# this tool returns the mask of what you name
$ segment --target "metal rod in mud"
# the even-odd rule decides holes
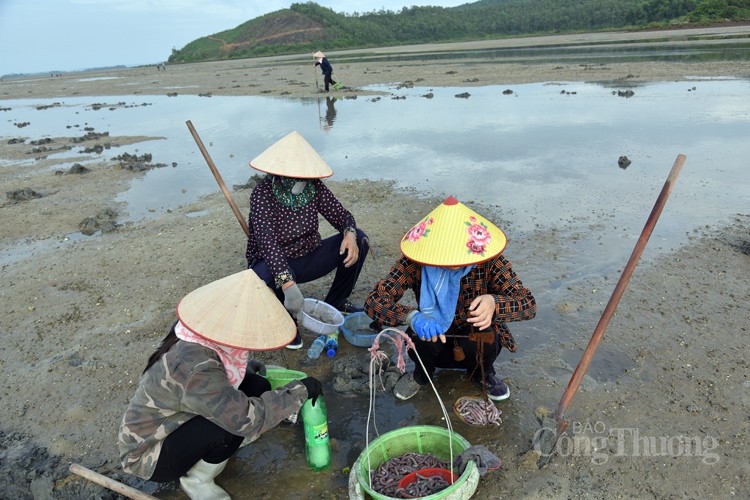
[[[239,223],[247,236],[249,236],[249,227],[247,223],[231,195],[209,154],[202,142],[197,132],[189,119],[186,124],[198,146],[214,176]]]
[[[73,473],[120,494],[128,498],[136,500],[158,500],[157,498],[102,475],[87,468],[81,465],[75,463],[70,465],[69,470]]]
[[[628,262],[596,327],[588,345],[579,363],[570,380],[567,388],[559,403],[555,415],[558,431],[557,436],[568,427],[564,417],[565,411],[569,408],[586,372],[628,282],[638,262],[672,189],[673,185],[681,170],[686,159],[685,155],[679,154],[660,193]]]

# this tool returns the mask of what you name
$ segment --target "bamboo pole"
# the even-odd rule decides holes
[[[248,224],[235,202],[225,184],[222,178],[198,134],[189,119],[186,123],[191,133],[221,189],[233,212],[245,233],[248,237],[250,232]]]
[[[158,500],[157,498],[102,475],[91,470],[81,465],[75,463],[70,465],[69,471],[113,491],[119,493],[128,498],[135,500]]]
[[[686,159],[685,155],[679,154],[660,193],[628,262],[596,327],[588,345],[579,363],[570,380],[567,388],[560,401],[555,414],[555,418],[558,428],[558,435],[567,428],[567,423],[564,418],[564,413],[570,406],[575,395],[581,384],[585,374],[631,276],[639,260],[672,189],[673,185],[681,170]]]

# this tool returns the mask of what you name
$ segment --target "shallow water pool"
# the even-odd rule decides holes
[[[750,151],[750,81],[696,78],[688,81],[651,84],[556,82],[499,87],[412,89],[380,88],[390,94],[381,97],[297,99],[255,97],[140,96],[136,98],[79,98],[59,100],[60,106],[46,107],[54,101],[5,101],[0,136],[39,138],[49,136],[82,135],[85,126],[112,136],[141,135],[164,138],[102,152],[108,158],[124,152],[153,154],[153,161],[177,166],[152,170],[134,182],[118,199],[127,203],[128,220],[144,219],[219,189],[184,122],[191,120],[228,186],[244,183],[254,172],[247,162],[293,129],[299,131],[332,167],[335,180],[365,178],[395,180],[400,185],[495,207],[516,236],[537,228],[562,227],[575,220],[575,224],[603,224],[602,213],[617,209],[612,222],[621,231],[638,233],[678,153],[687,154],[686,165],[654,235],[670,246],[680,243],[686,231],[705,224],[715,224],[746,207],[749,192],[747,162]],[[625,169],[617,166],[620,155],[633,162]],[[632,89],[632,98],[616,95]],[[21,129],[14,124],[29,122]]]
[[[484,207],[510,237],[509,254],[541,306],[537,320],[513,327],[527,351],[551,341],[550,332],[567,330],[566,318],[552,310],[570,286],[593,277],[613,275],[624,265],[678,154],[687,154],[687,161],[645,252],[650,257],[683,245],[695,229],[726,223],[734,214],[747,212],[750,189],[747,160],[750,156],[750,81],[729,79],[691,79],[686,81],[648,84],[563,82],[471,88],[379,88],[388,94],[381,97],[291,100],[257,97],[154,96],[63,99],[59,106],[36,109],[55,101],[4,101],[0,133],[3,138],[83,135],[84,126],[115,136],[149,136],[163,138],[103,152],[109,158],[123,153],[152,154],[154,162],[177,165],[153,170],[137,179],[117,198],[127,204],[127,219],[140,220],[193,201],[219,189],[184,122],[192,121],[228,186],[244,183],[254,172],[246,163],[293,129],[299,131],[334,169],[334,179],[382,179]],[[330,393],[329,408],[341,408],[331,420],[334,464],[330,471],[315,474],[306,469],[301,427],[282,427],[239,454],[219,480],[238,498],[254,498],[258,483],[283,476],[286,481],[263,490],[291,498],[340,498],[348,479],[341,469],[351,464],[362,450],[368,406],[366,396],[349,399]],[[382,395],[377,411],[383,431],[402,425],[444,425],[430,394],[404,404]],[[555,257],[574,272],[551,281],[544,263],[515,262],[516,256],[524,257],[526,237],[537,232],[552,232],[571,244]],[[629,362],[621,355],[602,348],[590,373],[596,380],[609,381]],[[439,372],[438,377],[448,403],[472,387],[456,372]],[[459,432],[474,444],[511,442],[511,437],[463,428]],[[511,401],[503,405],[505,428],[517,429],[528,410]],[[558,376],[564,382],[579,353],[562,355]],[[626,169],[617,164],[621,155],[632,161]],[[617,94],[632,89],[632,98]],[[534,283],[549,283],[543,290]]]
[[[125,221],[148,218],[220,190],[185,123],[191,120],[228,187],[246,182],[255,172],[247,162],[292,130],[298,130],[333,168],[333,179],[382,179],[440,196],[452,195],[470,205],[479,206],[508,233],[510,243],[506,252],[512,260],[525,256],[524,237],[534,232],[553,231],[557,239],[568,242],[554,257],[571,271],[534,294],[545,304],[560,304],[571,285],[593,277],[615,276],[626,262],[678,154],[686,154],[687,160],[643,256],[650,258],[683,245],[695,229],[726,223],[734,214],[746,212],[750,198],[748,163],[750,156],[750,82],[736,79],[697,79],[651,84],[562,82],[468,88],[415,88],[377,87],[387,94],[377,97],[347,98],[346,94],[301,100],[260,97],[151,96],[20,101],[5,101],[0,137],[83,136],[85,127],[112,136],[151,136],[159,139],[103,151],[102,156],[152,153],[154,162],[171,166],[154,169],[132,181],[131,187],[117,197],[126,204]],[[542,264],[522,265],[526,284],[549,283],[549,268]],[[532,345],[543,342],[549,323],[533,321],[528,336]],[[234,195],[239,207],[247,207],[247,190]],[[624,169],[617,162],[624,155],[631,163]],[[74,150],[57,156],[79,154]]]

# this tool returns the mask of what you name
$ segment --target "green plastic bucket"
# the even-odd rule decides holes
[[[392,498],[376,492],[369,487],[369,471],[375,471],[378,466],[392,458],[411,452],[423,454],[431,454],[444,461],[451,461],[450,442],[453,446],[453,458],[471,446],[465,438],[454,432],[452,436],[446,428],[431,426],[411,426],[388,432],[373,440],[367,448],[362,452],[352,468],[350,479],[350,498],[369,498],[388,500]],[[475,462],[470,461],[464,471],[455,483],[440,492],[422,498],[430,500],[437,499],[468,499],[473,495],[478,484],[479,474]],[[356,475],[356,484],[353,483]]]
[[[280,368],[274,368],[268,367],[266,371],[266,377],[271,384],[271,388],[274,390],[285,385],[290,382],[296,380],[300,380],[307,377],[306,373],[299,371]]]

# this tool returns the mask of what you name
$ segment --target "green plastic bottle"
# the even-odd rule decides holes
[[[322,470],[331,466],[331,453],[329,436],[328,432],[327,411],[325,400],[322,395],[317,398],[315,406],[309,399],[302,405],[301,414],[303,422],[305,437],[305,447],[307,462],[310,467],[316,471]]]

